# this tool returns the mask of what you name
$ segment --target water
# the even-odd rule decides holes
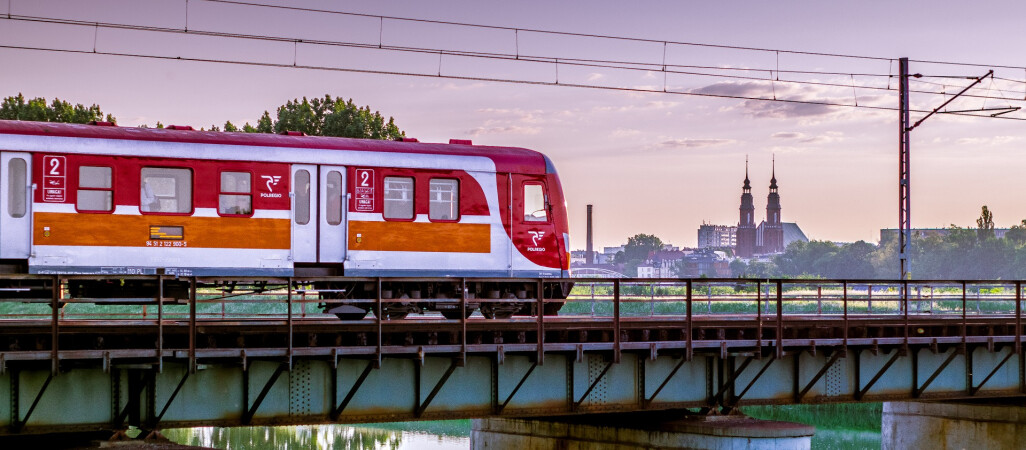
[[[165,430],[163,434],[176,443],[222,449],[289,449],[400,450],[404,449],[463,450],[470,448],[471,420],[452,421],[403,422],[382,424],[223,428],[207,427]],[[817,430],[812,442],[812,449],[839,449],[848,450],[879,449],[881,444],[880,423],[880,403],[870,404],[809,405],[744,408],[745,412],[754,417],[803,423],[816,426]]]

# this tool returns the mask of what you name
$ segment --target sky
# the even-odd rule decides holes
[[[392,117],[407,135],[428,143],[470,138],[475,144],[527,147],[549,155],[559,171],[569,207],[572,248],[584,248],[585,205],[595,205],[595,246],[616,246],[637,233],[653,234],[677,246],[694,246],[701,223],[736,224],[746,157],[759,221],[763,218],[774,156],[784,222],[797,222],[811,239],[877,242],[880,229],[897,227],[898,114],[894,111],[644,92],[330,70],[318,70],[0,48],[0,96],[57,97],[75,103],[98,104],[125,126],[168,124],[202,126],[254,123],[262,113],[295,98],[329,95],[347,98]],[[1016,33],[1026,9],[1022,2],[897,2],[471,1],[358,1],[296,0],[288,5],[366,14],[678,42],[786,50],[780,53],[517,32],[251,7],[199,0],[48,1],[0,0],[0,14],[179,28],[194,30],[302,38],[304,43],[256,41],[31,22],[0,17],[0,45],[133,54],[470,77],[631,88],[641,90],[818,101],[880,107],[897,107],[895,58],[910,57],[912,72],[932,76],[981,76],[993,67],[998,78],[1024,80],[1026,35]],[[912,227],[974,226],[983,204],[994,212],[996,227],[1009,227],[1026,218],[1026,159],[1023,155],[1026,121],[933,115],[912,132]],[[569,58],[768,70],[743,72],[749,79],[670,74],[651,67],[638,71],[379,50],[382,45]],[[987,79],[969,93],[1026,99],[1026,83]],[[913,89],[952,92],[969,83],[962,78],[922,78]],[[950,110],[1023,105],[1005,100],[962,98],[949,106]],[[912,109],[928,110],[941,105],[943,96],[913,92]],[[358,42],[373,48],[348,48],[308,44],[310,40]],[[788,51],[874,56],[885,60],[809,56]],[[984,66],[950,66],[914,61],[954,61]],[[743,73],[720,69],[702,69],[712,73]]]

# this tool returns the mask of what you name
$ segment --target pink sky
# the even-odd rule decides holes
[[[775,153],[784,221],[799,223],[810,239],[876,241],[880,229],[897,226],[897,113],[688,96],[329,71],[319,71],[1,49],[0,95],[57,97],[78,103],[97,103],[127,126],[160,122],[206,127],[212,124],[255,122],[261,113],[295,97],[342,96],[391,116],[407,134],[428,143],[471,138],[476,144],[530,147],[548,154],[559,169],[570,208],[573,248],[583,248],[585,204],[595,204],[597,246],[620,245],[629,235],[648,232],[676,245],[693,246],[700,223],[735,224],[746,154],[749,158],[758,218],[764,214],[771,158]],[[310,0],[288,4],[372,14],[665,40],[875,56],[1022,66],[1026,37],[1016,31],[1026,6],[1017,2],[990,3],[984,8],[953,2],[730,2],[556,2],[426,1],[338,2]],[[952,118],[934,116],[913,132],[913,227],[971,226],[984,203],[995,213],[996,226],[1008,227],[1026,218],[1023,121]],[[0,19],[0,44],[91,50],[95,38],[97,50],[282,63],[425,72],[437,71],[438,56],[397,54],[378,50],[327,49],[281,43],[242,42],[200,37],[47,25]],[[193,0],[189,7],[189,28],[313,39],[378,42],[378,20],[240,7]],[[185,25],[185,1],[45,1],[9,0],[12,14],[177,27]],[[386,21],[380,37],[386,44],[508,53],[517,44],[510,32]],[[518,43],[523,54],[658,61],[663,46],[523,34]],[[768,95],[767,87],[781,97],[853,102],[852,88],[807,87],[695,77],[670,77],[670,88],[700,92]],[[447,56],[441,65],[445,74],[550,81],[555,75],[552,65],[468,60]],[[742,67],[774,67],[773,54],[669,46],[668,63]],[[560,67],[560,81],[639,87],[661,87],[664,77],[658,72],[625,73],[603,69]],[[867,73],[897,71],[886,62],[780,55],[780,68]],[[936,75],[982,75],[986,68],[912,65],[912,71]],[[976,93],[1025,97],[1023,84],[985,83]],[[860,104],[896,106],[894,92],[857,91]],[[914,109],[940,105],[939,96],[913,95]],[[851,83],[846,75],[805,77],[822,82]],[[997,70],[999,76],[1023,80],[1026,70]],[[967,99],[959,107],[979,109],[984,101]],[[0,12],[7,13],[8,0],[0,0]],[[989,100],[986,107],[1008,104]]]

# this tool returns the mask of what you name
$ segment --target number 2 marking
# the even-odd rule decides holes
[[[56,158],[49,159],[51,168],[48,174],[55,176],[62,176],[59,170],[60,164],[60,160]]]
[[[360,180],[361,186],[365,187],[369,186],[369,172],[367,171],[361,171],[360,174]]]

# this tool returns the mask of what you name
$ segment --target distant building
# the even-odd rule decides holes
[[[725,252],[721,251],[713,251],[710,249],[704,249],[689,254],[681,259],[679,273],[675,276],[686,278],[695,278],[703,276],[714,278],[726,278],[731,276],[728,259]]]
[[[736,245],[737,226],[721,225],[715,225],[704,223],[698,229],[698,249],[709,248],[734,248]]]
[[[756,226],[754,219],[754,204],[748,172],[748,164],[746,159],[746,172],[741,199],[739,222],[736,233],[735,255],[744,258],[750,258],[756,255],[782,253],[788,242],[785,236],[785,227],[782,221],[780,199],[777,182],[775,175],[775,159],[773,164],[766,209],[766,218]],[[807,239],[795,225],[792,231],[797,230],[797,234],[792,233],[792,240]]]
[[[951,232],[951,228],[914,228],[911,230],[912,238],[941,237],[947,236]],[[899,229],[889,228],[880,230],[880,244],[888,240],[897,240],[898,230]],[[1000,238],[1004,238],[1005,234],[1011,229],[1007,228],[995,228],[994,231],[995,237]]]

